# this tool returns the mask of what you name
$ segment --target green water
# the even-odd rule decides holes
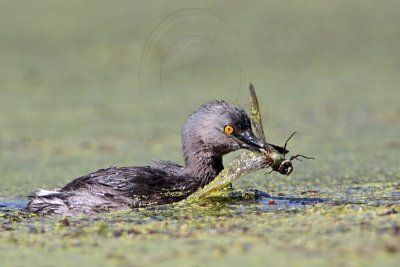
[[[104,266],[125,266],[164,265],[177,266],[229,265],[372,266],[397,266],[400,258],[400,176],[399,160],[400,152],[400,75],[400,4],[395,1],[320,1],[254,1],[250,3],[173,1],[167,3],[119,1],[71,1],[64,3],[49,1],[24,2],[2,1],[0,11],[0,177],[0,202],[22,198],[38,188],[51,189],[61,186],[78,176],[112,165],[121,166],[144,165],[155,159],[168,159],[182,164],[180,129],[187,116],[201,104],[213,99],[224,99],[238,104],[249,110],[247,82],[252,80],[257,91],[268,141],[281,145],[294,130],[300,132],[289,142],[289,151],[316,157],[314,161],[295,162],[294,171],[289,177],[261,172],[242,177],[233,186],[245,190],[253,187],[269,193],[276,198],[259,200],[224,199],[191,206],[175,205],[93,217],[63,218],[38,218],[16,213],[0,213],[0,248],[1,266],[69,266],[73,264]],[[224,158],[228,164],[239,152]]]

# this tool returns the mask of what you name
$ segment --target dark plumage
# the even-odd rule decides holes
[[[223,101],[213,101],[202,106],[189,117],[183,128],[182,141],[185,164],[185,167],[169,162],[156,162],[153,166],[133,167],[112,167],[94,172],[76,179],[57,191],[51,191],[41,190],[31,195],[27,210],[43,215],[57,214],[70,215],[81,213],[91,214],[106,211],[158,205],[179,201],[185,198],[214,179],[223,168],[222,156],[240,148],[259,150],[263,148],[263,144],[253,135],[249,118],[243,109],[237,106],[229,104]],[[227,125],[232,126],[234,133],[227,133],[223,131]]]

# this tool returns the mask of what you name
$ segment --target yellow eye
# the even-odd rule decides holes
[[[227,125],[224,127],[224,131],[225,133],[230,135],[231,134],[234,132],[234,127],[229,125]]]

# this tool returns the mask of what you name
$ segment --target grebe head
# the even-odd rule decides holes
[[[201,107],[189,117],[183,128],[182,137],[183,148],[186,160],[190,154],[202,152],[206,152],[215,156],[220,156],[241,148],[260,151],[264,148],[264,143],[259,140],[252,132],[250,120],[247,114],[241,107],[229,104],[223,101],[213,101],[206,104]]]

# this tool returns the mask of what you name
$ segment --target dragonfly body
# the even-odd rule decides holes
[[[284,175],[289,175],[293,170],[293,166],[291,161],[287,159],[281,154],[277,152],[270,152],[272,153],[265,154],[266,159],[269,159],[269,165],[273,171],[276,171]]]

